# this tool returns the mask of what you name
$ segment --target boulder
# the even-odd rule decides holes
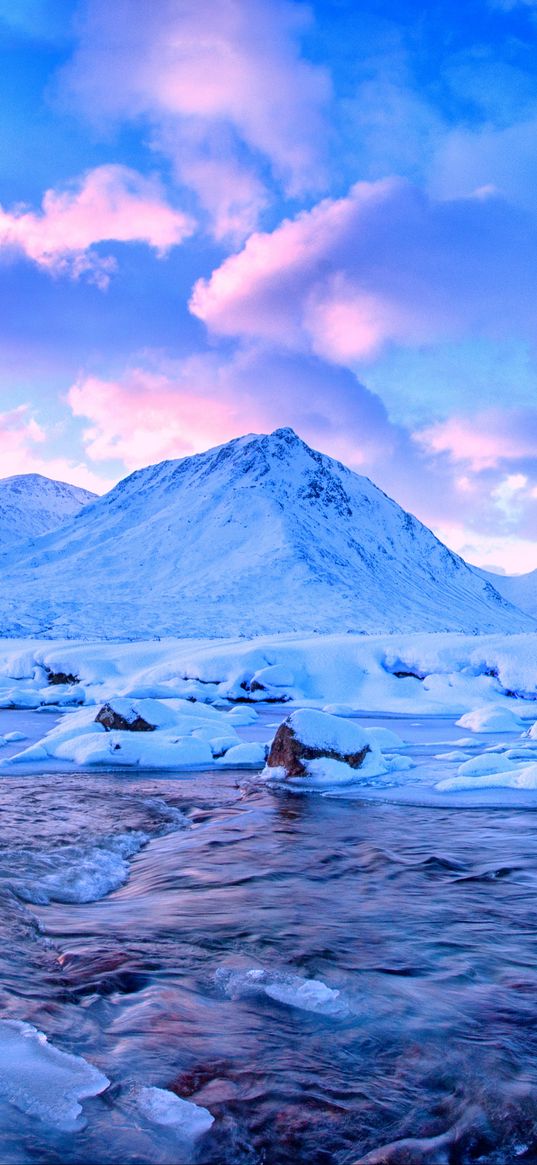
[[[47,672],[47,681],[49,685],[70,685],[79,683],[79,678],[76,674],[63,672],[60,671],[56,672],[49,670]]]
[[[110,703],[105,703],[95,717],[95,722],[101,724],[107,731],[114,730],[120,730],[134,732],[149,732],[155,730],[156,725],[150,723],[133,708],[116,708]],[[122,701],[123,706],[127,701]]]
[[[347,764],[350,768],[357,769],[361,767],[370,748],[365,732],[357,725],[336,716],[312,710],[301,710],[293,713],[280,725],[273,740],[267,760],[267,767],[284,769],[287,777],[298,777],[307,775],[307,762],[321,758],[330,758]]]

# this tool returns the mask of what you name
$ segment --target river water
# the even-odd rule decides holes
[[[529,809],[436,807],[269,791],[242,771],[182,775],[56,774],[1,777],[0,922],[0,1002],[2,1019],[28,1020],[58,1047],[82,1056],[106,1073],[111,1088],[84,1103],[85,1126],[68,1134],[0,1100],[0,1161],[6,1162],[154,1163],[197,1161],[217,1165],[348,1165],[391,1141],[419,1139],[392,1160],[497,1164],[537,1159],[537,815]],[[138,1084],[163,1087],[208,1108],[216,1119],[210,1131],[185,1155],[168,1133],[144,1122],[128,1099]],[[416,757],[461,734],[450,721],[393,723],[389,725],[412,740]],[[304,996],[303,981],[315,979],[331,990]]]

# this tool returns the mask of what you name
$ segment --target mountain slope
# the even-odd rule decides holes
[[[478,568],[477,573],[488,582],[509,602],[515,605],[537,620],[537,569],[522,575],[509,576],[498,575]]]
[[[366,479],[307,447],[290,429],[281,429],[269,436],[246,436],[200,455],[163,463],[135,472],[106,495],[83,509],[70,523],[12,555],[1,574],[0,625],[3,634],[138,638],[160,635],[204,635],[227,636],[293,631],[465,630],[510,631],[537,629],[536,623],[504,602],[495,590],[438,541],[430,531]]]
[[[23,474],[0,479],[0,553],[28,540],[54,530],[75,515],[82,506],[95,499],[96,495],[86,490],[70,484],[53,480],[39,474]]]

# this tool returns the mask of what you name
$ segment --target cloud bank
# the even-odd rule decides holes
[[[96,244],[106,241],[143,242],[155,249],[160,257],[170,248],[179,244],[195,229],[192,220],[185,214],[169,206],[159,182],[155,177],[146,177],[122,165],[114,164],[94,168],[62,191],[48,189],[44,195],[40,213],[19,207],[9,211],[0,208],[0,249],[23,252],[28,258],[53,275],[66,275],[75,280],[83,276],[105,289],[116,266],[114,257],[104,256],[93,249]]]

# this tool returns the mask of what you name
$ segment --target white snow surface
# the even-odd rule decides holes
[[[365,738],[371,750],[360,770],[352,769],[332,757],[309,762],[308,776],[292,782],[294,791],[307,791],[308,785],[322,793],[331,786],[358,794],[376,784],[381,792],[424,787],[419,766],[415,772],[405,772],[414,762],[400,753],[406,750],[404,720],[398,724],[401,737],[387,727],[370,727],[356,722],[362,712],[459,719],[473,734],[453,739],[447,749],[440,730],[434,754],[448,754],[439,760],[427,786],[434,789],[439,773],[438,764],[467,760],[468,756],[450,757],[454,748],[483,752],[479,732],[494,731],[507,737],[504,754],[517,734],[521,741],[506,759],[515,765],[514,772],[491,773],[480,761],[474,775],[464,770],[451,778],[459,783],[452,789],[473,788],[487,781],[496,787],[512,786],[532,760],[537,720],[537,655],[535,634],[467,636],[457,634],[266,636],[254,640],[170,640],[113,644],[47,640],[0,640],[0,705],[8,692],[11,704],[64,713],[58,724],[45,734],[48,718],[35,718],[43,721],[43,737],[12,755],[13,747],[2,749],[0,771],[92,765],[182,770],[184,769],[263,768],[265,745],[251,738],[259,715],[247,702],[230,708],[229,699],[249,699],[244,685],[265,668],[278,667],[284,670],[286,686],[279,689],[285,711],[301,718],[316,740],[352,745]],[[107,731],[94,721],[97,711],[106,701],[158,725],[154,732]],[[77,676],[77,683],[56,686],[46,682],[50,671]],[[110,859],[110,879],[121,876],[121,854]],[[69,703],[73,692],[85,703],[76,707]],[[531,776],[515,786],[531,789]],[[318,731],[320,725],[330,725],[329,737]],[[270,781],[278,782],[278,770],[269,770]],[[329,706],[345,716],[318,711]]]
[[[82,507],[95,500],[97,495],[85,489],[36,474],[22,474],[0,479],[0,555],[7,551],[19,547],[28,540],[48,533],[56,529],[74,517]]]
[[[302,709],[291,713],[285,722],[299,741],[308,747],[318,749],[325,753],[335,752],[341,756],[356,753],[371,746],[367,732],[357,724],[343,718],[311,709]]]
[[[78,1119],[82,1110],[80,1100],[101,1094],[111,1083],[104,1074],[81,1057],[62,1051],[49,1042],[44,1034],[28,1023],[12,1020],[0,1020],[0,1095],[21,1111],[59,1129],[70,1131],[82,1127],[82,1122]]]
[[[493,587],[366,478],[304,444],[291,429],[279,429],[270,435],[248,435],[201,454],[138,470],[54,532],[11,550],[3,560],[0,605],[0,624],[7,635],[117,639],[181,636],[261,635],[294,631],[331,633],[340,629],[370,633],[406,630],[482,632],[512,632],[537,629],[537,622],[507,603]],[[264,676],[276,694],[285,686],[285,672]]]
[[[464,715],[457,721],[458,725],[480,733],[513,732],[519,732],[521,723],[520,719],[514,712],[507,708],[490,706],[475,709]]]
[[[6,760],[5,766],[36,761],[41,762],[49,758],[82,766],[104,765],[108,767],[139,766],[145,768],[172,769],[190,769],[211,768],[222,752],[241,744],[228,715],[208,706],[175,699],[166,702],[152,699],[132,700],[116,699],[108,702],[127,717],[140,716],[149,723],[158,724],[154,731],[107,730],[95,720],[96,708],[91,706],[64,717],[41,740]],[[243,760],[252,765],[252,755]],[[259,759],[259,765],[264,761],[264,750]]]
[[[284,668],[290,683],[279,689],[280,699],[288,699],[292,705],[319,707],[348,716],[361,711],[381,711],[408,714],[446,714],[460,716],[486,708],[495,713],[504,709],[515,728],[519,720],[537,721],[537,637],[533,634],[474,636],[423,633],[368,636],[345,634],[321,636],[284,635],[218,640],[192,639],[118,643],[0,639],[0,705],[45,707],[54,701],[61,707],[69,706],[74,695],[86,705],[100,705],[112,699],[169,701],[177,698],[189,703],[189,715],[219,716],[212,703],[247,697],[241,683],[248,683],[261,668],[278,665]],[[226,733],[256,720],[255,708],[241,703],[226,717]],[[79,677],[76,685],[48,685],[48,672],[61,672]]]

